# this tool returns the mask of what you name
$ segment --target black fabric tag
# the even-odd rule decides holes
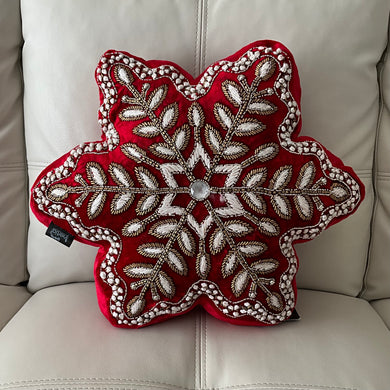
[[[300,320],[301,317],[300,316],[296,310],[297,309],[294,309],[292,314],[290,318],[286,321],[296,321]]]
[[[54,239],[59,242],[68,247],[70,247],[75,237],[63,229],[51,222],[46,232],[46,235]]]

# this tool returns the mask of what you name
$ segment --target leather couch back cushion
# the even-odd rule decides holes
[[[0,63],[0,142],[1,146],[0,157],[0,249],[0,284],[17,284],[27,279],[25,261],[27,224],[26,215],[27,198],[24,138],[23,133],[22,94],[22,76],[19,61],[22,42],[20,17],[18,1],[12,1],[0,0]]]
[[[390,297],[390,264],[389,260],[390,246],[390,161],[389,163],[390,154],[390,60],[387,52],[380,67],[382,86],[382,99],[383,105],[380,118],[377,135],[378,139],[376,147],[376,175],[375,179],[377,191],[377,197],[374,210],[372,247],[370,253],[365,286],[364,297],[368,299],[377,299]]]
[[[51,1],[31,0],[22,3],[23,27],[25,43],[23,54],[25,85],[25,112],[26,136],[30,183],[34,180],[43,167],[86,139],[98,139],[100,131],[97,121],[98,93],[93,77],[95,66],[103,52],[109,48],[126,50],[144,58],[160,58],[176,62],[190,73],[196,75],[209,64],[252,41],[267,38],[281,41],[294,53],[301,76],[303,121],[302,134],[314,137],[355,169],[366,187],[366,198],[356,214],[338,225],[331,228],[317,239],[296,249],[302,262],[298,277],[298,286],[355,295],[362,289],[369,243],[371,212],[374,200],[371,177],[378,109],[378,91],[376,65],[386,45],[387,1],[350,1],[350,9],[337,1],[319,2],[271,0],[254,1],[244,0],[232,2],[225,1],[163,0],[151,7],[149,1],[122,1],[113,8],[111,0],[102,1],[94,8],[92,0]],[[30,274],[30,289],[35,290],[54,284],[93,279],[93,261],[97,250],[74,243],[70,250],[44,236],[45,228],[32,217],[29,233],[28,265]],[[368,30],[361,27],[373,18],[378,22]],[[170,10],[169,14],[160,10],[166,7]],[[42,150],[51,151],[42,156]]]

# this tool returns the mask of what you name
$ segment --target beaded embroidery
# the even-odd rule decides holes
[[[102,101],[99,116],[104,135],[103,141],[77,146],[58,164],[48,169],[37,181],[32,191],[32,206],[37,215],[64,220],[82,241],[103,244],[105,251],[97,268],[98,288],[107,295],[101,308],[115,326],[139,327],[185,312],[201,300],[209,311],[234,323],[275,324],[288,319],[296,303],[295,276],[298,264],[292,244],[296,241],[313,239],[332,222],[354,211],[363,197],[359,181],[352,171],[335,165],[327,151],[316,141],[309,139],[291,139],[300,119],[299,105],[289,88],[294,69],[291,56],[282,45],[270,41],[247,46],[235,60],[222,60],[209,67],[196,85],[192,85],[185,74],[174,65],[164,64],[155,67],[126,53],[109,51],[101,59],[96,74]],[[214,89],[219,88],[218,101],[204,100]],[[273,115],[280,115],[280,122],[272,122]],[[302,156],[302,161],[298,163],[295,156]]]

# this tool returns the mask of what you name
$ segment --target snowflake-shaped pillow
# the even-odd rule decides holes
[[[200,304],[213,316],[233,324],[266,325],[281,323],[291,316],[296,302],[295,276],[299,265],[292,243],[313,239],[323,230],[356,210],[364,195],[363,186],[353,171],[313,139],[298,136],[300,128],[300,89],[298,73],[292,55],[282,44],[272,41],[260,41],[249,45],[230,57],[216,62],[195,79],[175,64],[163,61],[146,61],[124,52],[108,51],[102,56],[96,71],[101,103],[99,119],[103,131],[101,140],[79,145],[45,169],[32,188],[31,207],[38,219],[48,226],[52,222],[76,236],[79,241],[100,247],[95,264],[96,287],[101,310],[114,326],[135,328],[149,325],[189,311]]]

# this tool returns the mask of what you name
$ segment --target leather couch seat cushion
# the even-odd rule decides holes
[[[10,286],[0,285],[0,331],[12,317],[24,304],[30,297],[31,295],[24,286]]]
[[[94,283],[78,283],[44,289],[35,294],[0,333],[0,390],[19,388],[39,389],[84,388],[101,389],[112,388],[151,389],[329,389],[358,390],[385,389],[390,382],[389,331],[373,308],[366,301],[337,294],[303,290],[299,290],[298,310],[302,317],[300,321],[287,323],[270,328],[239,327],[218,321],[199,309],[189,314],[158,325],[132,331],[112,327],[97,309]]]

